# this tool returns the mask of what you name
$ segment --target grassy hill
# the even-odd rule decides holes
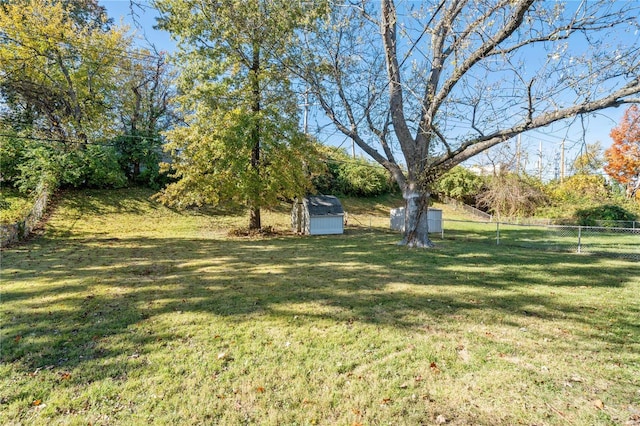
[[[41,236],[2,252],[0,424],[271,424],[275,425],[470,424],[636,424],[640,416],[640,298],[640,268],[637,262],[492,246],[465,239],[439,241],[435,250],[411,250],[395,245],[400,236],[388,230],[388,210],[395,200],[370,202],[344,200],[345,207],[359,222],[351,221],[344,235],[304,237],[281,233],[276,236],[230,237],[227,230],[245,225],[245,215],[178,213],[149,201],[147,191],[72,191],[64,194]],[[264,215],[265,226],[288,228],[289,213],[284,209]]]

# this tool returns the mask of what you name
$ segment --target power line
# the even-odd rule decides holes
[[[80,145],[87,145],[111,147],[119,146],[114,143],[104,143],[92,141],[87,141],[76,139],[63,139],[47,137],[26,136],[6,133],[0,133],[0,137],[12,138],[26,140],[41,142],[60,143],[58,144],[69,145],[75,144]],[[112,139],[122,138],[157,141],[161,138],[158,137],[139,136],[131,135],[116,135]]]
[[[33,34],[21,34],[21,37],[33,42],[52,42],[58,44],[64,44],[72,46],[76,49],[79,50],[85,49],[85,52],[91,49],[95,52],[98,51],[104,51],[111,52],[113,55],[122,59],[134,59],[148,61],[157,61],[166,58],[166,55],[153,54],[149,53],[143,53],[139,51],[109,47],[100,46],[100,47],[92,45],[86,41],[81,40],[77,40],[72,44],[69,40],[65,40],[61,37],[53,37],[49,35],[44,35],[40,36]],[[6,31],[0,31],[0,37],[6,41],[25,46],[23,40],[11,37]]]

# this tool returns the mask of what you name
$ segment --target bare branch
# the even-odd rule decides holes
[[[629,103],[633,98],[626,98],[640,92],[640,79],[637,79],[623,88],[609,95],[598,100],[557,110],[544,113],[530,120],[507,129],[496,132],[477,138],[469,140],[452,153],[441,157],[432,163],[434,167],[443,165],[447,167],[452,167],[498,144],[526,131],[544,127],[558,121],[610,107],[617,107],[623,104]]]

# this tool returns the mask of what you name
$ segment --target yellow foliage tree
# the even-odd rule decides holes
[[[124,55],[129,44],[123,29],[110,27],[104,10],[91,0],[82,3],[51,0],[18,0],[2,4],[0,11],[0,94],[4,103],[14,110],[28,110],[42,129],[52,136],[83,147],[90,138],[103,134],[112,124],[109,115],[117,86],[118,59]]]

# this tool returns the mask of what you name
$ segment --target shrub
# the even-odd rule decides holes
[[[84,165],[83,169],[84,175],[84,180],[87,186],[97,188],[120,188],[126,186],[127,182],[127,178],[120,166],[115,148],[96,145],[90,145],[84,153]]]
[[[599,221],[603,221],[602,226],[613,227],[618,226],[617,221],[635,221],[637,216],[620,206],[608,204],[590,208],[580,209],[575,212],[575,217],[579,225],[584,226],[596,226]]]
[[[19,175],[15,182],[19,190],[24,193],[34,192],[40,185],[44,185],[54,191],[60,184],[62,174],[65,169],[66,163],[61,155],[56,155],[56,152],[50,147],[42,145],[35,145],[26,149],[23,157],[18,167]]]
[[[27,145],[27,141],[7,131],[7,136],[0,136],[0,182],[4,183],[13,184],[19,176],[20,173],[18,167],[20,164],[24,155]]]
[[[52,189],[62,186],[71,187],[118,188],[126,185],[127,180],[118,163],[116,153],[113,148],[96,145],[90,145],[84,150],[62,151],[46,145],[35,145],[26,149],[20,165],[18,166],[19,176],[16,180],[19,189],[25,193],[33,191],[40,185],[44,185]]]
[[[561,183],[556,183],[549,186],[550,194],[554,201],[573,203],[586,203],[601,202],[609,197],[610,193],[605,180],[602,176],[585,174],[578,174],[568,178]]]
[[[346,195],[369,197],[381,195],[390,192],[391,188],[389,180],[389,173],[383,168],[363,160],[357,160],[342,164],[337,180],[339,191]]]
[[[475,200],[483,186],[484,182],[482,178],[469,170],[461,166],[456,166],[445,174],[436,182],[435,191],[438,196],[445,196],[451,198],[470,204],[475,204]]]
[[[313,178],[313,185],[319,193],[330,194],[340,194],[352,196],[371,197],[385,194],[393,191],[397,187],[392,179],[389,172],[380,165],[361,159],[354,159],[348,156],[344,150],[337,148],[325,147],[324,154],[327,167],[325,173]]]
[[[537,208],[547,204],[548,200],[546,196],[541,190],[536,183],[515,174],[504,174],[493,177],[489,180],[487,186],[479,196],[478,201],[479,205],[486,208],[498,217],[515,217],[532,216],[535,212]]]

